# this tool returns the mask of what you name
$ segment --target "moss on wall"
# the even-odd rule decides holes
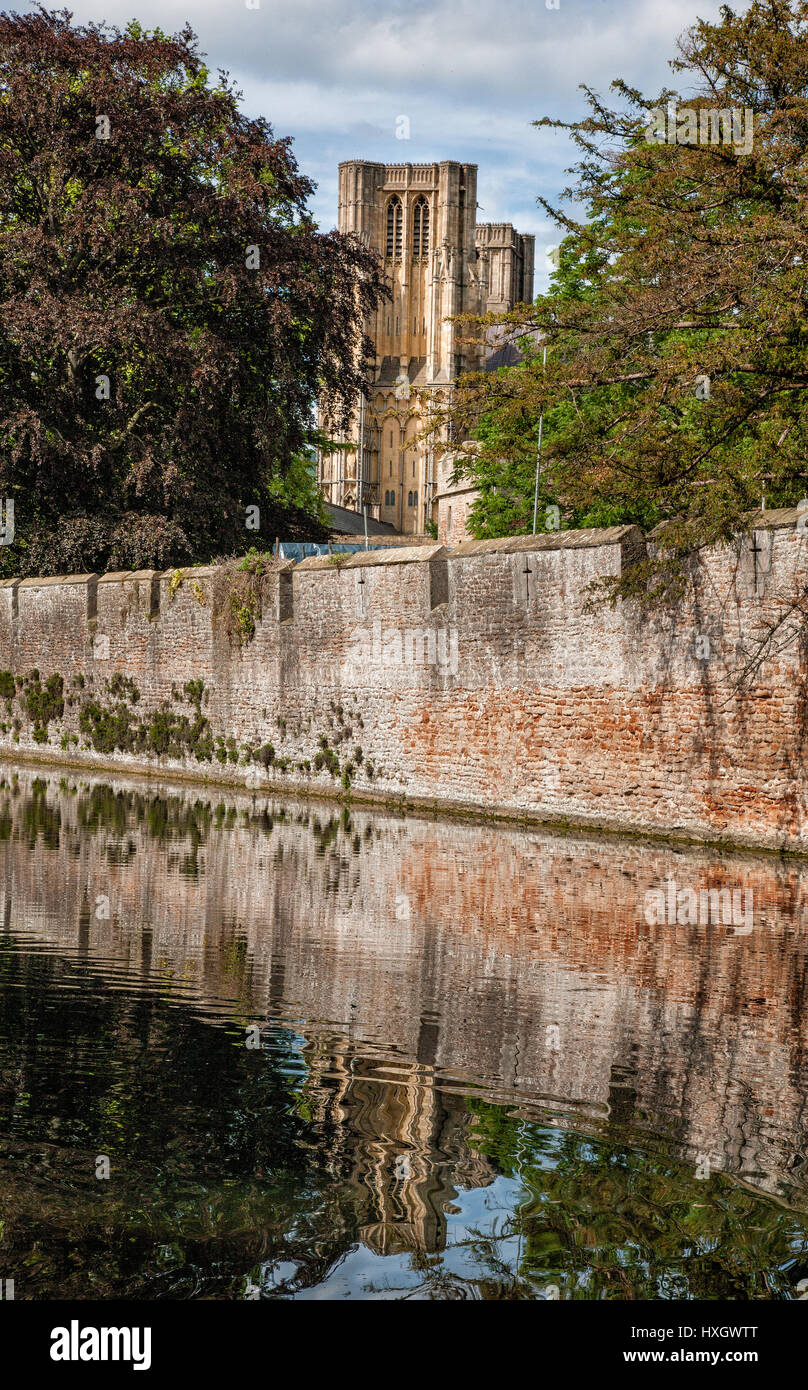
[[[353,729],[342,706],[332,701],[322,716],[328,731],[318,735],[311,721],[289,727],[282,715],[275,718],[278,742],[287,746],[280,752],[272,741],[240,744],[233,735],[214,732],[203,708],[210,696],[202,679],[186,680],[181,689],[173,684],[170,699],[149,710],[141,706],[141,692],[133,679],[117,671],[97,689],[81,674],[73,676],[66,695],[63,675],[55,672],[43,682],[37,669],[21,677],[0,670],[0,699],[5,699],[8,714],[13,717],[15,701],[21,716],[0,724],[0,733],[10,733],[18,744],[25,722],[35,743],[50,743],[50,727],[56,723],[59,746],[65,751],[77,746],[106,756],[122,753],[150,759],[192,760],[248,767],[256,764],[269,773],[282,775],[292,770],[309,775],[324,773],[347,792],[360,766],[371,781],[375,770],[356,743],[341,759],[339,747],[353,740]],[[318,739],[315,753],[310,745]]]

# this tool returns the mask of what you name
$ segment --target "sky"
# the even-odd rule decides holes
[[[536,291],[547,287],[547,252],[560,239],[535,197],[540,193],[554,204],[568,181],[564,172],[575,159],[573,148],[563,133],[533,128],[532,122],[542,116],[569,119],[585,114],[582,83],[608,96],[609,83],[618,76],[653,96],[665,85],[676,85],[668,67],[678,35],[699,18],[716,19],[721,0],[405,0],[162,0],[58,0],[72,10],[76,21],[105,21],[123,26],[132,17],[174,33],[189,21],[212,70],[227,69],[243,95],[243,110],[269,119],[276,136],[292,136],[298,165],[318,186],[310,207],[324,230],[336,225],[337,163],[356,157],[391,163],[454,160],[478,164],[478,222],[513,222],[519,231],[536,234]],[[18,1],[7,7],[23,14],[29,5]]]

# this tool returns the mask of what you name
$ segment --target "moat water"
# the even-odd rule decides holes
[[[808,863],[373,813],[57,773],[42,775],[4,765],[0,769],[0,1279],[13,1279],[15,1298],[282,1299],[794,1299],[808,1290]],[[675,892],[751,894],[744,918],[677,921],[648,907]]]

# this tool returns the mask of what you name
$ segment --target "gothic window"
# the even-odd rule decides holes
[[[425,198],[421,196],[415,202],[413,219],[413,254],[418,257],[427,255],[429,248],[429,206]]]
[[[393,196],[388,202],[387,211],[387,242],[386,247],[387,257],[399,259],[402,253],[402,208],[401,201],[397,196]]]
[[[412,508],[413,502],[413,494],[411,490],[408,493],[408,506]]]
[[[418,493],[417,488],[413,493],[413,505],[417,507],[418,503]]]

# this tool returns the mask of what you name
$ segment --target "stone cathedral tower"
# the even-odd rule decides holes
[[[421,388],[445,392],[461,372],[480,366],[487,352],[484,344],[474,353],[461,346],[459,329],[445,320],[451,315],[505,311],[533,297],[534,237],[518,234],[510,224],[476,224],[476,165],[451,162],[420,165],[350,161],[339,165],[338,230],[357,233],[381,255],[393,298],[380,307],[366,329],[376,348],[374,381],[369,401],[360,401],[348,440],[355,448],[321,456],[318,476],[327,502],[357,510],[367,505],[369,515],[390,523],[402,534],[423,534],[427,520],[438,520],[437,499],[446,483],[437,473],[433,451],[416,437],[422,425],[416,393]]]

